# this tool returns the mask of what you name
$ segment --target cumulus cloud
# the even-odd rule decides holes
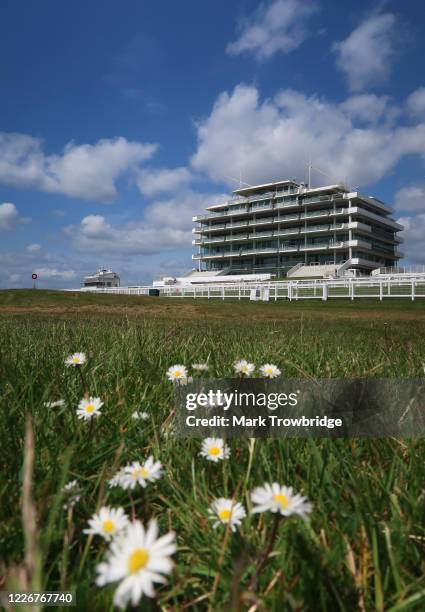
[[[75,248],[80,251],[119,256],[124,255],[150,255],[181,248],[190,248],[192,236],[191,230],[193,226],[192,216],[203,211],[206,206],[217,201],[220,196],[198,194],[190,191],[180,193],[178,197],[155,201],[147,207],[142,219],[121,224],[111,223],[102,215],[89,215],[83,218],[79,224],[66,227],[64,231],[70,237]]]
[[[38,284],[43,287],[52,286],[69,286],[70,283],[75,285],[75,279],[82,277],[82,270],[85,268],[77,262],[79,261],[74,257],[72,267],[69,263],[69,254],[65,257],[59,254],[50,253],[41,249],[37,251],[32,249],[25,248],[21,250],[7,251],[0,251],[0,287],[9,287],[14,286],[27,287],[31,286],[33,282],[31,276],[34,272],[38,274]]]
[[[0,206],[0,230],[10,230],[14,229],[19,225],[28,223],[32,220],[28,217],[22,217],[20,216],[16,207],[13,203],[2,203]]]
[[[417,118],[425,120],[425,87],[420,87],[409,95],[406,102],[407,111],[413,118]]]
[[[41,248],[40,244],[36,243],[32,243],[32,244],[27,245],[26,250],[27,252],[32,253],[37,253],[41,251]]]
[[[7,133],[0,133],[0,182],[14,187],[33,188],[48,192],[62,194],[70,197],[107,202],[113,200],[117,194],[116,183],[121,177],[138,168],[139,164],[151,158],[157,148],[157,144],[134,142],[130,142],[126,138],[102,139],[93,145],[87,144],[78,145],[72,142],[68,143],[61,154],[46,155],[43,151],[42,142],[37,138],[25,134]]]
[[[308,35],[308,31],[306,25],[309,18],[318,11],[318,4],[312,0],[273,0],[272,2],[261,4],[252,15],[248,17],[240,23],[238,38],[227,46],[227,53],[235,55],[246,52],[253,53],[258,60],[266,60],[278,52],[289,53],[301,45]]]
[[[397,219],[397,222],[403,225],[404,229],[399,235],[405,240],[401,247],[407,259],[411,262],[417,264],[425,264],[424,238],[425,232],[425,213],[421,213],[413,216],[405,216]]]
[[[412,212],[425,213],[425,184],[420,185],[412,185],[404,187],[396,192],[394,201],[394,205],[397,210],[407,212]]]
[[[57,279],[66,281],[75,279],[77,276],[77,271],[70,269],[65,269],[59,270],[55,268],[45,267],[41,267],[39,268],[35,268],[34,271],[40,279]]]
[[[229,183],[229,176],[238,176],[241,170],[243,181],[254,183],[280,179],[284,177],[296,177],[301,181],[305,176],[308,157],[329,175],[328,181],[343,181],[346,177],[350,185],[364,185],[380,179],[405,155],[417,153],[425,157],[425,124],[395,126],[391,120],[394,110],[382,111],[385,101],[374,99],[375,111],[366,125],[367,115],[360,105],[352,102],[336,104],[316,96],[309,96],[290,90],[281,91],[272,99],[262,100],[255,86],[239,85],[230,93],[224,92],[218,98],[209,116],[197,123],[198,147],[191,160],[194,170],[206,172],[214,180]],[[378,113],[382,114],[381,120],[377,122]],[[362,123],[355,119],[361,114]],[[373,100],[368,98],[366,106]]]
[[[173,191],[187,185],[192,180],[192,176],[189,170],[185,167],[171,168],[154,168],[142,169],[138,174],[136,182],[138,187],[142,194],[150,197],[155,196],[160,193],[165,193]]]
[[[333,48],[337,58],[337,66],[345,73],[350,89],[356,91],[385,82],[391,73],[393,61],[396,55],[399,36],[397,30],[397,21],[395,15],[391,13],[371,15],[360,23],[358,27],[352,31],[346,39],[339,42],[334,43]]]
[[[354,95],[350,97],[340,105],[341,110],[344,112],[354,120],[358,120],[367,123],[373,123],[378,121],[385,116],[389,114],[390,96],[378,96],[374,94],[365,94]],[[395,107],[391,107],[394,118],[399,112]]]

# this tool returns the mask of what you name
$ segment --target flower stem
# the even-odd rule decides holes
[[[272,550],[276,540],[278,531],[278,527],[280,522],[281,516],[279,513],[276,513],[273,526],[270,534],[269,541],[263,553],[257,566],[256,570],[251,579],[248,586],[248,590],[254,590],[258,584],[258,580],[263,569],[267,561],[268,557]]]
[[[86,382],[85,378],[82,371],[81,366],[77,366],[77,370],[78,370],[81,382],[83,393],[84,396],[88,396],[89,392],[88,386]]]

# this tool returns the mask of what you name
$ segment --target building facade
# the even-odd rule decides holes
[[[110,269],[100,268],[95,274],[86,276],[81,284],[82,288],[89,288],[87,287],[95,288],[120,287],[120,278],[118,274],[114,272]]]
[[[271,273],[280,279],[296,266],[328,265],[369,274],[373,269],[384,266],[395,266],[403,254],[397,249],[402,240],[396,234],[404,228],[391,218],[392,209],[376,198],[348,190],[341,184],[312,188],[289,179],[277,182],[241,188],[234,191],[232,198],[222,203],[208,207],[206,214],[193,217],[198,226],[192,232],[199,235],[191,242],[197,247],[197,252],[191,257],[198,262],[198,270],[226,270],[228,274]]]

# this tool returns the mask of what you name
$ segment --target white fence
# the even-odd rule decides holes
[[[361,278],[330,280],[326,279],[272,282],[257,284],[251,283],[211,285],[213,284],[180,286],[172,285],[160,288],[160,295],[166,297],[221,299],[258,299],[266,301],[283,299],[291,301],[307,299],[315,299],[326,300],[336,298],[344,298],[353,300],[359,298],[373,298],[381,300],[389,298],[407,298],[413,300],[417,298],[425,298],[425,278],[396,279],[392,278],[388,279],[380,278]],[[87,289],[83,290],[87,292],[132,295],[148,295],[151,287],[119,287],[117,288]]]

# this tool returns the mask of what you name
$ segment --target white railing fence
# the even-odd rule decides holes
[[[159,288],[160,295],[164,297],[220,299],[247,299],[268,301],[285,299],[291,301],[310,299],[326,300],[336,298],[345,298],[353,300],[360,298],[374,298],[380,300],[391,298],[407,298],[413,300],[417,298],[425,297],[425,281],[423,277],[403,279],[392,279],[378,278],[324,279],[289,281],[277,281],[266,283],[214,284],[203,284],[180,286],[172,285]],[[152,287],[144,286],[142,287],[121,287],[96,289],[86,288],[82,290],[86,292],[131,295],[148,295]]]

